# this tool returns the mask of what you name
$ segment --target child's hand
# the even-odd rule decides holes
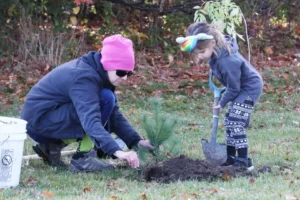
[[[153,150],[154,148],[151,144],[149,140],[140,140],[138,144],[138,147],[140,148],[142,148],[140,147],[149,149]]]
[[[221,113],[222,110],[222,106],[221,108],[220,104],[217,105],[212,107],[214,108],[212,109],[219,109]]]

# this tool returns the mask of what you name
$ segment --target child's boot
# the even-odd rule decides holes
[[[225,163],[220,166],[228,166],[233,165],[235,161],[236,151],[235,147],[231,146],[226,145],[228,146],[226,147],[227,153],[227,159]]]
[[[244,168],[250,171],[254,169],[253,163],[251,158],[236,158],[235,163],[232,165],[235,167]]]
[[[239,150],[238,148],[237,154],[238,152],[238,157],[235,162],[233,166],[236,167],[246,168],[248,171],[249,169],[249,171],[254,169],[253,162],[252,164],[252,159],[247,157],[248,153],[248,148],[240,148]]]
[[[220,166],[230,166],[234,164],[235,162],[235,157],[233,156],[228,155],[226,162]]]

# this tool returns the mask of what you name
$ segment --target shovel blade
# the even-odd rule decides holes
[[[226,145],[224,144],[218,144],[210,142],[204,139],[202,139],[202,149],[205,157],[208,162],[213,165],[218,166],[219,166],[226,162],[227,158],[227,152]]]

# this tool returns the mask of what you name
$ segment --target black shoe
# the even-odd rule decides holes
[[[102,149],[97,149],[99,148],[94,147],[94,149],[97,153],[98,158],[108,158],[111,157],[107,154],[102,151]],[[115,141],[122,150],[124,150],[128,149],[127,145],[124,142],[124,141],[117,137],[116,139],[115,137]],[[115,156],[111,156],[113,159],[117,159],[116,158]]]
[[[48,143],[50,144],[37,144],[34,146],[32,146],[33,149],[37,155],[43,159],[44,163],[45,163],[52,166],[58,166],[65,167],[68,165],[63,161],[61,159],[61,151],[64,147],[68,146],[67,145],[63,143],[59,144],[52,144]]]
[[[248,168],[253,167],[254,168],[252,159],[250,158],[248,158]]]
[[[234,164],[235,162],[235,157],[233,156],[228,156],[226,162],[220,166],[230,166]]]
[[[244,168],[250,171],[254,169],[253,163],[251,158],[236,158],[235,163],[233,165],[234,167],[243,168]]]
[[[103,152],[102,149],[99,149],[95,148],[95,149],[97,153],[97,157],[100,158],[108,158],[109,156],[109,155]]]
[[[100,172],[110,170],[114,168],[112,165],[107,164],[103,163],[98,159],[95,157],[90,155],[90,152],[78,152],[74,154],[70,163],[70,166],[69,170],[74,173],[87,172]]]

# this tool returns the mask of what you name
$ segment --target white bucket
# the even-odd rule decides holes
[[[24,141],[27,137],[26,132],[26,126],[27,122],[23,120],[14,118],[4,117],[0,117],[0,188],[4,188],[12,186],[13,187],[19,185],[20,176],[23,153]]]

